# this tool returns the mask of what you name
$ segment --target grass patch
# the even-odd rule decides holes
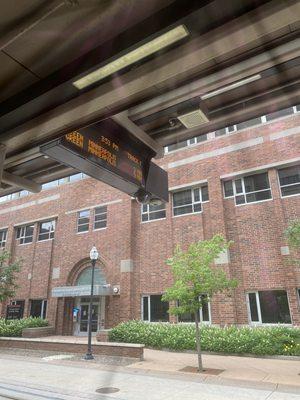
[[[279,326],[269,327],[238,327],[232,326],[223,328],[219,327],[201,326],[201,345],[203,351],[207,351],[227,353],[263,355],[296,355],[300,356],[300,329]],[[196,350],[195,331],[194,324],[147,323],[140,321],[129,321],[118,325],[109,332],[109,340],[117,342],[138,343],[144,344],[149,347],[160,349],[164,348],[172,350]]]

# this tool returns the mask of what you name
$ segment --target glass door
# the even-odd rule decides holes
[[[79,318],[79,332],[82,333],[87,333],[88,331],[88,327],[89,311],[90,305],[88,304],[81,304]],[[92,307],[92,332],[97,332],[98,328],[99,308],[99,304],[93,304]]]
[[[89,308],[90,306],[89,301],[89,297],[82,297],[80,298],[76,298],[75,303],[75,307],[78,311],[77,315],[73,318],[73,334],[79,336],[86,336],[88,333]],[[92,333],[95,333],[100,330],[104,328],[105,310],[105,299],[102,295],[102,297],[95,297],[93,301],[92,310]]]

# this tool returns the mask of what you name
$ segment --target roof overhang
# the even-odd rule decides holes
[[[41,1],[38,8],[33,0],[28,0],[17,7],[4,9],[1,16],[5,27],[0,43],[3,68],[0,73],[0,138],[5,172],[0,195],[13,192],[21,188],[38,191],[41,183],[77,172],[51,159],[44,158],[39,150],[39,146],[68,132],[81,128],[108,117],[118,119],[130,129],[133,134],[153,148],[159,157],[163,146],[284,108],[299,103],[300,89],[299,2],[292,0],[281,2],[275,0],[256,2],[245,0],[190,2],[163,0],[159,2],[149,0],[146,7],[136,0],[131,11],[126,8],[127,1],[113,2],[107,0],[101,10],[95,0],[88,6],[82,2]],[[183,24],[190,35],[171,46],[82,90],[77,90],[71,82],[143,45],[164,32]],[[189,128],[183,125],[177,117],[198,110],[204,117],[201,125]],[[120,22],[120,14],[127,19],[116,27],[115,19]],[[65,41],[59,41],[56,35],[64,36]],[[69,21],[70,32],[64,30]],[[175,119],[177,124],[169,124]]]

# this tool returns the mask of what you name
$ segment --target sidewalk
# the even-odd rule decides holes
[[[116,362],[115,370],[119,369],[134,372],[171,375],[185,379],[218,383],[223,384],[229,383],[235,385],[242,385],[247,384],[264,387],[269,386],[275,388],[291,386],[300,392],[300,361],[295,359],[287,360],[272,358],[258,358],[203,354],[203,364],[204,368],[219,370],[223,370],[218,375],[203,374],[181,371],[186,367],[197,367],[197,354],[193,353],[184,353],[155,350],[144,348],[144,360],[135,362],[133,359],[127,359],[129,363]],[[53,342],[69,342],[81,344],[86,344],[86,338],[82,337],[66,336],[52,336],[43,339]],[[58,360],[53,359],[52,363],[61,364],[80,363],[81,365],[83,361],[76,360],[76,355],[74,354],[74,358],[69,360]],[[88,364],[95,367],[99,363],[104,370],[107,361],[100,357],[99,361],[95,360],[95,364]],[[62,351],[57,349],[55,352],[58,356]],[[91,343],[96,344],[96,340],[94,337]]]
[[[271,383],[277,385],[299,386],[300,393],[300,361],[290,360],[267,359],[246,357],[213,355],[203,355],[203,362],[204,368],[220,369],[225,370],[213,378],[223,380],[224,379],[248,381],[266,383]],[[197,367],[197,354],[183,353],[144,349],[144,361],[132,364],[125,368],[132,368],[136,370],[144,370],[160,372],[176,373],[192,375],[197,375],[193,373],[179,371],[183,368],[188,366]],[[210,375],[204,375],[207,377]]]

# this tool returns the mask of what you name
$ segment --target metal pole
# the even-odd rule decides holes
[[[92,352],[92,308],[93,302],[94,282],[94,273],[96,260],[92,260],[92,271],[91,284],[91,288],[90,303],[89,308],[88,327],[88,345],[87,352],[85,356],[86,361],[87,360],[91,360],[94,359]]]

